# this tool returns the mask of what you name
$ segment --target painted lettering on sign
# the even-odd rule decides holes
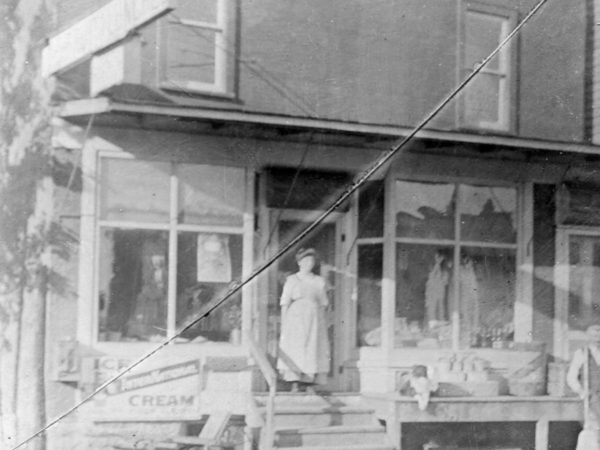
[[[123,378],[114,390],[110,391],[110,395],[118,394],[145,388],[159,384],[199,374],[200,372],[200,362],[196,360],[194,361],[189,361],[169,366],[158,368],[148,372],[141,373]]]
[[[195,401],[195,395],[132,395],[129,398],[129,405],[136,407],[169,407],[186,405],[189,406],[193,406]]]

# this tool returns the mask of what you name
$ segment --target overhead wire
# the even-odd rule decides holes
[[[89,402],[101,392],[167,346],[174,342],[184,333],[193,327],[226,301],[255,279],[306,237],[328,217],[347,201],[361,186],[380,170],[422,130],[447,105],[462,91],[465,87],[519,32],[549,0],[539,0],[515,27],[481,63],[469,74],[426,115],[407,135],[403,137],[352,182],[342,194],[309,225],[242,281],[235,281],[224,294],[205,305],[194,318],[187,323],[177,332],[103,382],[92,392],[43,427],[20,442],[11,450],[17,450],[33,440]]]

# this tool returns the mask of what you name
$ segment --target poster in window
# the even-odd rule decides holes
[[[199,234],[197,240],[197,282],[228,283],[232,280],[232,271],[229,247],[229,236],[214,234]]]

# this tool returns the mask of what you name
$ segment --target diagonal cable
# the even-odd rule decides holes
[[[549,0],[540,0],[497,47],[468,75],[432,110],[426,115],[412,131],[402,138],[360,175],[356,179],[326,210],[292,240],[277,252],[261,266],[254,271],[244,280],[233,283],[224,295],[215,299],[204,306],[197,316],[171,337],[167,339],[107,380],[89,394],[56,418],[49,422],[41,429],[19,443],[11,450],[16,450],[22,447],[68,416],[93,399],[99,393],[171,343],[210,314],[223,303],[255,279],[323,222],[330,214],[343,205],[354,192],[372,176],[385,165],[402,149],[446,106],[462,91],[465,87],[519,32]]]

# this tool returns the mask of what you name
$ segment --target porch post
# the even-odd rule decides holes
[[[395,378],[391,372],[390,365],[394,348],[395,298],[396,298],[395,267],[396,250],[395,237],[395,216],[394,212],[395,194],[395,181],[394,172],[391,170],[385,180],[384,235],[383,258],[383,266],[381,322],[381,341],[382,349],[385,360],[383,368],[386,372],[384,379],[386,380],[386,391],[395,391]]]
[[[254,171],[250,169],[246,169],[246,188],[245,209],[243,217],[243,251],[242,280],[247,279],[253,271],[254,249]],[[254,281],[242,288],[242,321],[241,325],[242,331],[242,340],[250,333],[254,325],[256,306],[256,282]],[[259,336],[249,334],[255,339]]]
[[[517,254],[517,269],[516,280],[517,292],[514,313],[514,340],[517,342],[531,342],[533,335],[533,272],[534,268],[533,263],[533,183],[522,183],[520,187],[518,207],[519,214],[518,223],[519,228]]]
[[[535,450],[548,450],[549,436],[549,420],[545,418],[541,418],[536,422],[535,431]]]

